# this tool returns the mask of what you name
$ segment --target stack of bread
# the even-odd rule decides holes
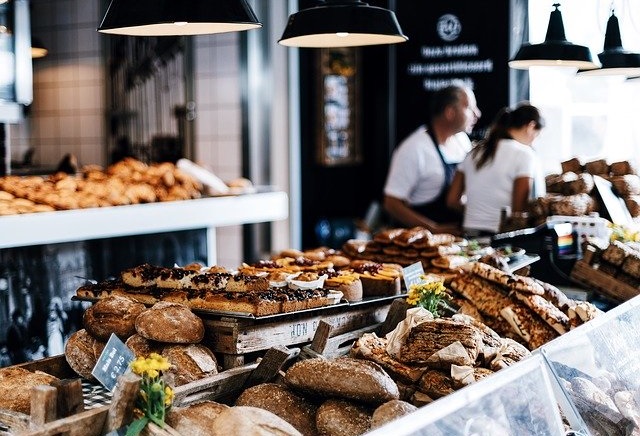
[[[132,158],[127,158],[103,170],[97,166],[86,166],[79,175],[71,175],[60,173],[45,177],[41,176],[8,176],[0,178],[0,215],[109,206],[192,199],[201,197],[202,185],[197,180],[183,172],[171,163],[164,163],[149,165]]]
[[[602,272],[616,279],[633,287],[640,289],[640,243],[636,242],[627,242],[614,240],[607,244],[602,244],[600,241],[593,238],[587,240],[586,243],[594,254],[591,262]]]
[[[179,386],[217,373],[218,369],[216,358],[209,349],[200,343],[204,336],[204,325],[201,319],[185,306],[169,302],[160,302],[147,309],[143,304],[122,296],[110,296],[99,301],[86,310],[83,317],[84,328],[74,333],[68,340],[65,346],[65,357],[70,367],[83,378],[94,379],[91,373],[111,334],[118,336],[134,353],[138,357],[146,357],[153,352],[163,355],[168,359],[172,366],[168,373],[173,375],[175,385]]]
[[[400,393],[396,384],[380,366],[372,362],[345,357],[332,360],[319,359],[301,360],[288,369],[279,383],[264,383],[249,388],[240,394],[233,407],[210,402],[206,405],[198,404],[185,408],[174,408],[168,418],[169,425],[181,432],[179,416],[190,415],[191,423],[188,434],[199,434],[233,436],[250,436],[267,434],[317,436],[357,436],[417,409],[409,403],[399,400]],[[263,416],[276,416],[295,430],[279,424],[266,431],[261,423],[256,423],[257,428],[250,425],[258,421],[256,409]],[[199,433],[193,428],[200,420],[196,413],[200,409],[215,409],[220,410],[211,421],[211,412],[200,412],[210,416],[203,420],[204,433]]]

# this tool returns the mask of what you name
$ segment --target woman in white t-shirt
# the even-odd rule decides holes
[[[447,206],[464,211],[463,227],[466,233],[471,236],[491,235],[499,231],[500,215],[503,208],[510,207],[512,212],[521,212],[525,210],[529,199],[533,194],[533,181],[537,178],[538,162],[531,145],[543,127],[544,122],[537,108],[527,103],[521,103],[514,109],[504,108],[499,112],[490,129],[486,138],[473,148],[458,167],[447,197]]]

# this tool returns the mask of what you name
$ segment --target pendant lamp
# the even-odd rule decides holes
[[[251,8],[245,0],[112,0],[98,29],[99,32],[111,34],[143,36],[197,35],[240,31],[258,28],[262,26]]]
[[[603,52],[597,55],[601,63],[601,68],[579,72],[580,75],[587,75],[591,76],[602,75],[618,75],[635,76],[640,75],[640,54],[625,51],[622,46],[620,31],[618,19],[612,11],[607,23]]]
[[[524,43],[515,56],[509,63],[510,67],[518,69],[527,69],[533,66],[561,66],[570,67],[585,70],[599,67],[593,62],[589,48],[585,46],[577,45],[571,43],[566,40],[561,11],[557,8],[561,5],[557,3],[553,5],[556,8],[550,14],[550,18],[546,35],[544,42],[539,44]]]
[[[31,55],[32,59],[45,57],[48,53],[48,50],[44,45],[40,39],[36,38],[32,38],[31,49]]]
[[[284,46],[313,48],[334,47],[345,47],[400,43],[407,41],[408,37],[403,34],[394,12],[383,8],[371,6],[365,2],[354,0],[326,0],[317,6],[301,10],[291,15],[279,43]]]

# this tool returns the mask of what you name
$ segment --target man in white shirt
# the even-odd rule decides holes
[[[418,128],[401,143],[393,154],[389,171],[384,189],[384,208],[391,217],[407,227],[422,226],[435,233],[450,233],[459,234],[461,216],[459,212],[449,209],[446,204],[446,195],[457,166],[464,158],[471,147],[467,134],[471,131],[481,114],[472,90],[461,84],[455,84],[435,92],[431,101],[431,109],[428,123]]]

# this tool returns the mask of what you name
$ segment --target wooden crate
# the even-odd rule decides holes
[[[614,277],[603,272],[594,267],[597,265],[590,265],[587,260],[583,259],[576,262],[571,272],[571,279],[584,286],[590,287],[608,297],[619,302],[624,302],[640,294],[640,289],[620,281]]]
[[[272,347],[293,346],[311,342],[322,320],[334,326],[330,335],[335,336],[379,323],[384,321],[391,305],[391,299],[381,299],[355,305],[328,308],[295,314],[287,314],[269,319],[250,319],[226,317],[221,317],[217,319],[203,319],[205,326],[206,336],[204,342],[212,351],[223,354],[223,368],[227,369],[244,364],[244,355],[260,351],[264,351]]]

